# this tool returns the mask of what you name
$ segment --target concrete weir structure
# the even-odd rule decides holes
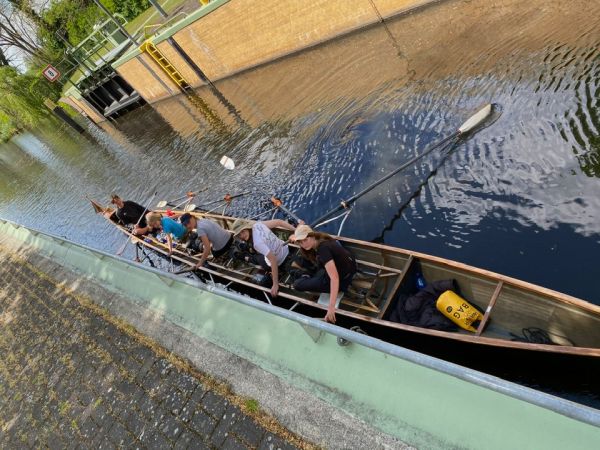
[[[439,2],[439,0],[278,0],[213,0],[185,17],[178,15],[160,28],[138,48],[133,48],[112,64],[112,68],[147,102],[151,103],[180,93],[181,85],[175,80],[181,76],[190,87],[201,87],[209,80],[213,82],[319,44],[364,27],[381,22],[387,18],[410,11],[425,5]],[[66,99],[83,111],[95,122],[103,121],[102,115],[76,93],[69,92]],[[168,70],[148,53],[146,42],[168,61]],[[173,70],[177,73],[174,79]]]
[[[245,297],[235,292],[165,273],[50,235],[0,219],[0,245],[38,265],[55,278],[62,278],[75,289],[86,289],[91,299],[156,340],[168,349],[188,359],[201,370],[229,382],[238,394],[255,398],[286,427],[310,441],[328,448],[399,448],[407,444],[423,448],[513,448],[576,449],[597,448],[600,443],[600,412],[487,375],[402,348]]]

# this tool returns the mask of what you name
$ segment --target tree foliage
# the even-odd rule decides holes
[[[92,0],[59,0],[51,3],[50,7],[43,12],[41,17],[43,24],[39,31],[41,40],[50,46],[63,49],[64,45],[57,37],[55,32],[63,32],[71,45],[75,46],[93,31],[95,25],[108,19]],[[101,0],[102,4],[112,13],[120,14],[128,21],[132,20],[148,8],[151,4],[146,0]]]
[[[16,131],[33,127],[41,120],[48,117],[52,114],[44,104],[46,97],[56,101],[60,94],[58,87],[49,83],[36,70],[23,74],[13,67],[3,65],[0,69],[0,91],[4,93],[0,98],[0,119],[2,134],[8,133],[8,130]]]
[[[67,40],[71,46],[76,46],[94,30],[94,26],[107,20],[106,16],[92,0],[0,0],[0,93],[0,139],[5,139],[16,131],[33,126],[41,119],[50,115],[43,102],[45,98],[58,99],[61,86],[49,83],[41,75],[42,68],[49,63],[55,64],[63,59],[67,46],[61,37]],[[150,7],[149,0],[100,0],[109,11],[122,15],[129,22]],[[24,60],[28,71],[23,73],[11,66],[17,64],[22,71]]]
[[[62,51],[66,45],[56,34],[64,35],[71,45],[75,46],[93,31],[94,25],[101,20],[102,15],[97,6],[90,0],[61,0],[63,1],[54,2],[42,14],[42,20],[43,24],[38,30],[40,39],[45,45]]]

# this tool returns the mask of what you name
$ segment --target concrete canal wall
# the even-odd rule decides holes
[[[167,39],[172,38],[212,82],[332,39],[355,30],[381,21],[386,18],[438,1],[426,0],[253,0],[214,0],[206,6],[167,27],[150,39],[190,85],[195,87],[204,84],[190,64],[181,57]],[[178,87],[153,60],[136,48],[113,64],[118,73],[149,103],[180,93]]]
[[[208,364],[218,376],[231,377],[235,389],[253,389],[243,385],[259,370],[267,374],[255,383],[268,383],[253,394],[263,404],[269,405],[268,397],[290,386],[319,397],[323,402],[362,420],[376,428],[409,444],[424,448],[536,448],[553,449],[597,448],[600,442],[600,412],[483,374],[404,349],[244,297],[232,292],[179,278],[76,244],[0,220],[0,244],[13,246],[21,254],[30,253],[76,273],[80,284],[89,279],[120,296],[115,308],[117,313],[135,307],[138,314],[123,314],[139,329],[154,335],[162,344],[176,352],[184,352],[187,343],[199,339],[249,364],[241,374],[228,373],[226,365]],[[164,325],[144,327],[144,311],[159,316],[164,323],[172,324],[187,334],[174,336]],[[305,437],[311,426],[298,431],[297,416],[288,413],[277,418],[286,426]],[[330,426],[338,414],[331,412],[311,423],[313,431]],[[347,346],[338,346],[338,336],[352,342]],[[198,365],[207,364],[209,356],[197,360]],[[293,398],[283,397],[281,408]],[[322,442],[326,446],[336,448],[335,444]],[[273,407],[276,417],[279,407]]]

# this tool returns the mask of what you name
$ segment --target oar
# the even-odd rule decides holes
[[[272,195],[271,200],[272,204],[277,208],[281,209],[283,211],[289,216],[294,219],[297,223],[303,222],[294,212],[290,210],[286,207],[284,205],[280,199]]]
[[[165,201],[161,201],[157,203],[157,208],[162,208],[166,206],[168,206],[174,209],[178,208],[186,203],[190,202],[193,197],[190,197],[186,199],[177,204],[173,204]]]
[[[276,198],[275,196],[271,196],[271,201],[274,205],[282,210],[291,217],[298,222],[302,222],[300,218],[293,212],[284,206],[280,199]],[[223,156],[220,161],[220,164],[228,170],[234,170],[236,166],[234,161],[229,156]],[[216,202],[211,203],[200,206],[207,206]],[[249,193],[249,192],[242,194],[243,195]]]
[[[208,190],[208,187],[197,191],[188,191],[185,195],[175,199],[167,201],[168,200],[162,200],[157,203],[157,208],[163,208],[166,206],[174,207],[175,208],[180,206],[190,199]],[[178,204],[176,206],[175,203],[182,200],[184,201]]]
[[[221,202],[228,202],[236,198],[242,197],[243,196],[252,193],[252,191],[246,191],[232,196],[227,194],[224,198],[223,198],[206,203],[198,206],[202,208],[208,206]]]
[[[445,138],[420,154],[411,159],[380,179],[366,187],[358,193],[346,200],[340,202],[338,206],[324,214],[316,220],[312,222],[311,226],[318,224],[337,212],[348,207],[359,198],[407,167],[411,165],[436,149],[446,145],[449,141],[454,140],[453,145],[461,138],[481,124],[492,113],[492,105],[488,104],[468,119],[451,135]]]
[[[127,238],[125,242],[122,246],[116,253],[117,256],[120,256],[125,250],[130,241],[132,236],[133,236],[133,231]],[[135,229],[145,215],[148,210],[148,207],[146,206],[142,214],[135,225],[134,228]],[[153,201],[155,196],[157,195],[157,191],[156,190],[150,199],[146,204],[147,205],[148,205]]]

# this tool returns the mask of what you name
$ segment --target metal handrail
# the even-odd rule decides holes
[[[180,20],[179,19],[182,15],[183,17],[181,18],[185,18],[189,15],[188,14],[184,12],[180,12],[174,16],[170,18],[165,22],[161,24],[157,24],[149,25],[144,26],[144,39],[148,39],[148,37],[154,35],[158,34],[158,31],[177,20],[174,19]],[[156,27],[156,28],[152,34],[148,34],[147,31],[148,28],[154,28],[152,27]]]

